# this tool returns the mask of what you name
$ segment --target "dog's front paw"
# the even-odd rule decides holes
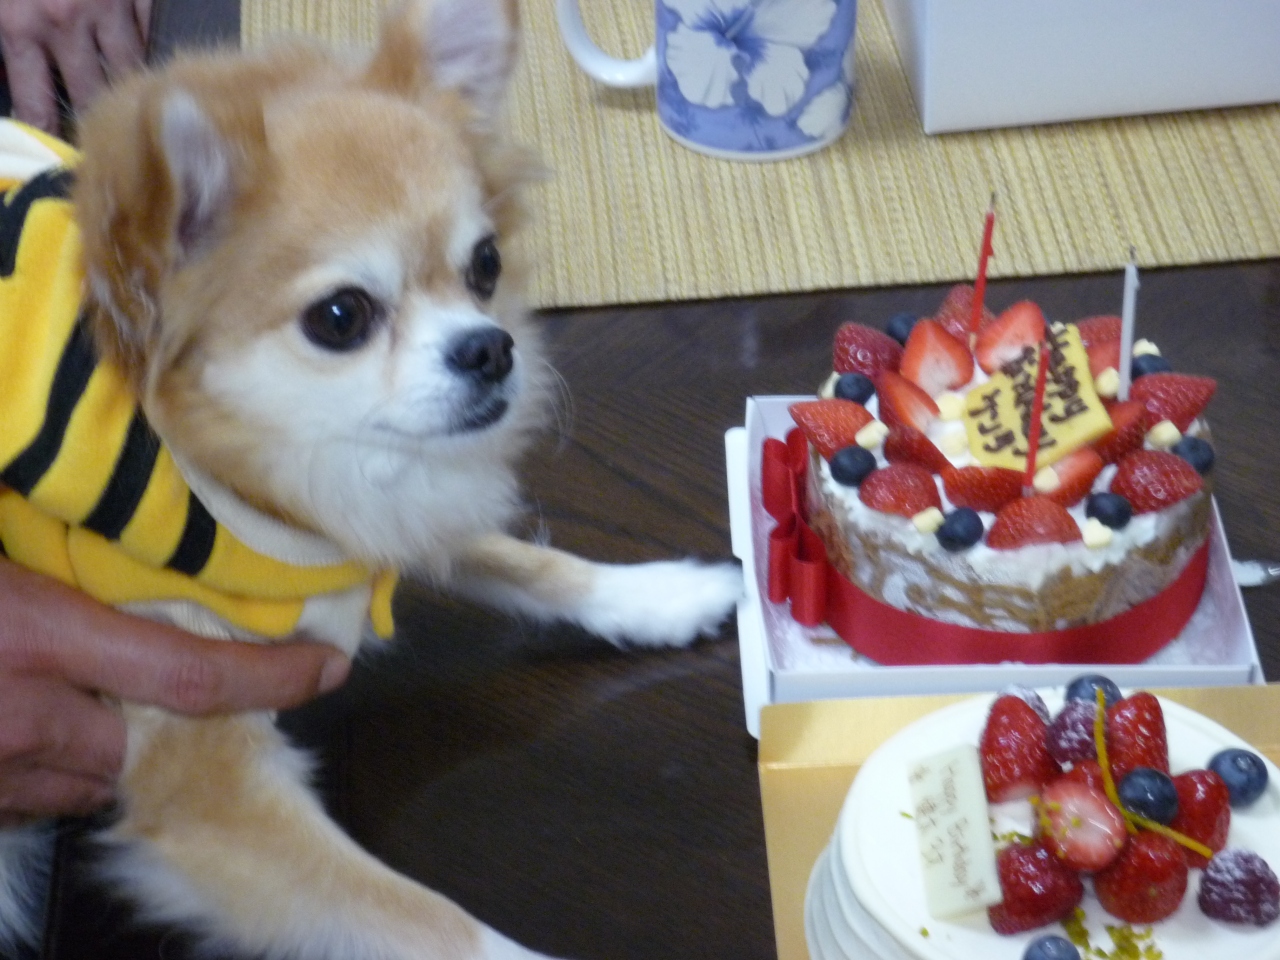
[[[575,618],[585,628],[618,645],[629,643],[646,646],[683,646],[700,636],[713,636],[744,593],[742,569],[735,564],[704,564],[688,560],[626,565],[596,565],[595,583]]]

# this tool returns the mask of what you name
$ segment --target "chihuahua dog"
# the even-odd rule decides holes
[[[48,379],[101,399],[116,383],[131,399],[111,455],[66,449],[83,425],[69,402],[57,439],[47,443],[53,403],[29,446],[6,465],[0,442],[0,535],[9,557],[23,563],[22,529],[45,528],[24,513],[87,497],[84,509],[66,507],[67,570],[102,600],[217,637],[262,639],[302,634],[352,653],[375,633],[388,634],[390,571],[424,575],[443,587],[522,615],[571,621],[616,643],[680,645],[715,631],[742,591],[736,566],[677,561],[615,566],[595,563],[503,533],[521,507],[514,465],[545,417],[550,370],[520,305],[521,264],[509,241],[521,221],[520,190],[540,169],[500,134],[499,113],[516,54],[517,20],[509,0],[411,0],[388,14],[377,48],[366,58],[286,44],[260,54],[202,53],[126,80],[81,119],[82,158],[67,175],[44,173],[46,197],[66,186],[84,281],[84,300]],[[151,919],[183,925],[213,943],[267,957],[487,960],[536,957],[435,893],[377,863],[329,820],[307,783],[307,762],[262,714],[193,719],[126,702],[128,751],[119,786],[119,817],[104,834],[106,876]],[[0,921],[12,936],[21,927],[18,867],[25,839],[0,833]],[[74,490],[103,461],[103,489],[80,495]],[[88,431],[103,444],[115,427]]]

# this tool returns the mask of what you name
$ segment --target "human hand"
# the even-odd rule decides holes
[[[134,69],[143,62],[152,0],[0,0],[0,42],[15,118],[56,134],[59,118],[55,94],[53,68],[59,71],[74,109],[81,112],[107,82]]]
[[[125,726],[120,711],[99,697],[98,693],[194,715],[253,709],[285,709],[339,686],[349,671],[349,659],[329,646],[300,642],[271,645],[209,640],[103,606],[82,593],[0,558],[0,828],[43,817],[87,813],[110,802],[125,753]]]

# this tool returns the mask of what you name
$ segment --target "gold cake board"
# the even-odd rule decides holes
[[[1000,199],[991,277],[1076,273],[1118,268],[1133,245],[1142,267],[1280,257],[1280,105],[928,137],[923,134],[880,0],[862,0],[858,11],[855,110],[851,129],[835,145],[805,158],[760,165],[710,159],[679,146],[661,132],[650,91],[606,90],[589,79],[574,64],[557,35],[553,0],[523,0],[525,49],[510,112],[516,138],[538,149],[555,176],[533,191],[534,222],[527,239],[537,254],[530,301],[540,307],[631,303],[957,280],[975,273],[983,214],[993,190]],[[371,44],[384,0],[242,0],[242,39],[251,48],[277,32],[301,32],[345,46]],[[597,42],[616,55],[638,56],[652,40],[652,0],[583,0],[584,16]]]

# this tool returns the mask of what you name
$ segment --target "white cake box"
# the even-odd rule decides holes
[[[883,0],[926,134],[934,133],[1251,104],[1280,101],[1280,3],[1275,0]]]
[[[762,444],[767,437],[782,439],[794,425],[787,407],[812,396],[749,397],[745,425],[726,432],[726,449],[732,549],[743,565],[747,591],[737,614],[747,729],[759,736],[759,711],[766,704],[860,697],[993,691],[1012,683],[1040,686],[1056,686],[1083,672],[1104,672],[1125,688],[1216,686],[1265,683],[1244,603],[1232,571],[1230,553],[1214,503],[1208,573],[1202,602],[1182,633],[1151,659],[1141,664],[1103,666],[1002,664],[949,666],[881,666],[859,656],[827,627],[805,628],[791,618],[788,604],[774,604],[767,598],[767,537],[774,523],[761,502]]]

